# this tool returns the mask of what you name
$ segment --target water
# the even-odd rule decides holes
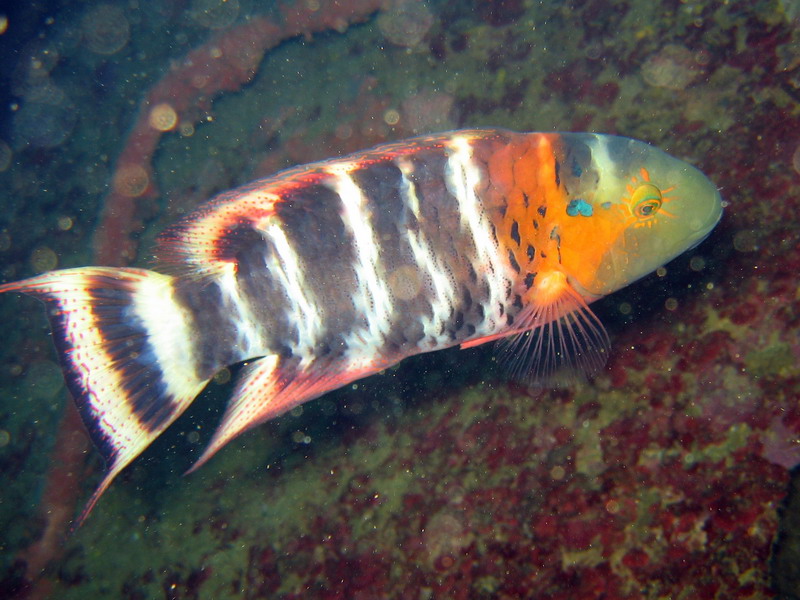
[[[716,182],[728,204],[723,221],[705,242],[645,280],[605,300],[596,309],[612,334],[613,353],[607,369],[590,383],[538,393],[505,381],[489,347],[427,355],[319,399],[234,441],[196,474],[179,477],[206,444],[231,391],[230,373],[219,378],[178,422],[111,486],[83,528],[62,542],[36,546],[46,523],[37,506],[76,508],[97,481],[100,460],[92,450],[61,468],[79,480],[80,499],[70,500],[69,485],[46,475],[58,466],[52,454],[66,401],[41,305],[12,295],[0,299],[6,342],[0,350],[0,549],[0,596],[54,597],[433,598],[750,598],[797,597],[796,531],[787,517],[781,544],[774,546],[783,501],[800,454],[798,298],[798,154],[800,146],[800,25],[793,3],[637,2],[397,2],[349,27],[343,14],[312,35],[244,43],[244,22],[280,19],[277,8],[253,2],[198,2],[86,3],[14,8],[0,38],[3,100],[0,139],[0,273],[6,282],[49,269],[93,264],[100,253],[110,261],[148,264],[152,242],[164,227],[216,192],[286,167],[421,133],[460,127],[497,126],[523,131],[599,131],[644,139],[699,167]],[[124,223],[110,223],[104,210],[113,200],[136,207]],[[214,69],[222,48],[237,50],[234,68]],[[298,5],[318,16],[331,8],[323,0]],[[124,171],[120,157],[139,157],[138,171]],[[209,58],[187,66],[184,58],[197,48]],[[159,102],[140,108],[147,93]],[[99,222],[110,236],[94,237]]]

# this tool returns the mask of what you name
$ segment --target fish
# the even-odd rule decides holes
[[[648,274],[706,238],[722,216],[723,203],[717,187],[695,167],[639,140],[598,133],[521,133],[499,129],[469,129],[429,135],[383,145],[362,152],[293,168],[220,194],[165,231],[156,242],[154,269],[91,267],[57,270],[0,286],[0,292],[21,292],[44,300],[64,378],[90,436],[106,464],[105,475],[76,521],[82,523],[116,476],[182,414],[215,375],[228,366],[243,363],[229,403],[208,445],[188,472],[194,471],[239,434],[328,392],[391,367],[410,356],[456,346],[468,349],[497,339],[512,373],[528,381],[546,381],[563,371],[593,374],[604,365],[609,349],[609,335],[588,305]]]

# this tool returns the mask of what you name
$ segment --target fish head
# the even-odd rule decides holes
[[[618,136],[595,134],[562,134],[561,158],[564,164],[559,165],[560,184],[564,193],[562,206],[558,207],[556,230],[561,250],[561,268],[574,288],[590,301],[611,293],[650,273],[705,239],[721,218],[723,205],[719,191],[710,179],[693,166],[643,142]]]

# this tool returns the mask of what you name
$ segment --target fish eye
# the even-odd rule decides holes
[[[661,190],[656,186],[650,183],[642,183],[634,192],[631,197],[631,209],[633,214],[640,219],[648,219],[653,217],[658,211],[662,205],[663,199]]]

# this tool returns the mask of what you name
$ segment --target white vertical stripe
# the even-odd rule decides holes
[[[400,192],[404,199],[405,205],[409,207],[417,220],[420,220],[420,213],[419,200],[416,192],[416,188],[410,177],[414,169],[412,164],[407,160],[402,157],[397,159],[396,163],[401,173],[401,188]]]
[[[421,321],[426,338],[434,346],[451,341],[448,335],[441,335],[445,322],[451,318],[457,295],[455,283],[452,276],[447,271],[439,259],[430,242],[423,237],[423,226],[417,231],[407,230],[406,235],[416,264],[422,272],[430,277],[433,295],[430,299],[432,310],[432,316],[422,316]],[[410,177],[414,167],[407,161],[400,159],[397,164],[401,172],[401,183],[400,192],[405,204],[422,225],[419,208],[419,202],[415,185]]]
[[[421,318],[424,334],[436,345],[451,341],[449,335],[443,333],[443,326],[452,319],[453,308],[456,302],[456,291],[453,279],[442,266],[428,243],[422,239],[422,236],[409,231],[408,236],[410,244],[417,266],[430,276],[434,296],[431,300],[432,314],[430,318],[426,316]]]
[[[369,201],[349,174],[357,166],[353,163],[334,163],[327,168],[332,177],[329,185],[340,197],[342,204],[342,219],[353,240],[355,255],[354,269],[357,289],[352,293],[356,312],[365,318],[368,327],[354,330],[345,341],[348,345],[351,363],[355,367],[364,361],[373,362],[376,350],[384,345],[386,336],[390,330],[393,307],[388,287],[385,280],[385,271],[379,259],[379,244],[370,221]]]
[[[190,327],[193,323],[189,315],[174,299],[173,278],[155,273],[150,273],[136,283],[136,290],[133,296],[133,310],[141,320],[148,339],[156,358],[155,362],[159,367],[170,394],[176,398],[183,398],[196,392],[198,383],[193,360],[195,348],[192,342],[193,336]]]
[[[301,367],[313,361],[315,349],[323,332],[322,318],[318,309],[319,301],[307,284],[305,277],[305,269],[278,222],[273,221],[262,229],[271,241],[278,259],[273,256],[267,260],[267,267],[271,273],[282,285],[290,305],[289,312],[290,321],[295,324],[298,330],[298,342],[290,346],[294,355],[301,357]]]
[[[446,183],[449,190],[457,200],[461,217],[461,226],[465,234],[471,236],[476,249],[476,255],[473,263],[478,273],[484,276],[490,290],[490,297],[486,306],[487,312],[487,325],[497,325],[502,318],[499,308],[506,298],[506,289],[510,279],[503,266],[504,262],[500,254],[500,249],[493,236],[491,223],[475,190],[480,182],[480,172],[473,163],[471,147],[469,138],[462,136],[454,136],[448,145],[448,160],[446,170]]]
[[[217,279],[221,291],[223,295],[223,302],[230,315],[230,320],[235,326],[237,330],[237,339],[235,345],[242,355],[248,357],[263,354],[263,336],[262,325],[253,313],[247,298],[241,295],[236,276],[236,265],[232,263],[227,263]]]

